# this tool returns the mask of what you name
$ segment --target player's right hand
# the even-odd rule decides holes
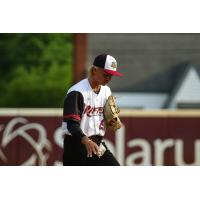
[[[86,147],[87,153],[87,157],[92,157],[93,152],[95,155],[98,153],[99,149],[98,145],[87,137],[88,136],[84,136],[81,141]]]

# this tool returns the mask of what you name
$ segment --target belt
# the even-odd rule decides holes
[[[88,137],[94,142],[99,145],[102,141],[103,140],[103,136],[95,135]]]
[[[103,140],[103,136],[95,135],[91,136],[88,138],[90,139],[94,142],[99,145],[102,141]],[[65,134],[64,137],[65,138],[72,138],[72,135]]]

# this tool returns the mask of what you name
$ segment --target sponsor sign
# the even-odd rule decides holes
[[[180,111],[175,113],[170,111],[166,112],[162,111],[152,112],[131,112],[127,113],[122,111],[121,118],[123,125],[123,127],[115,133],[106,133],[105,141],[110,149],[122,165],[200,165],[200,112],[189,112],[184,111],[184,113]],[[28,110],[19,112],[7,112],[5,109],[2,113],[0,110],[0,165],[62,165],[63,139],[63,135],[61,127],[62,117],[62,111],[58,110],[55,112],[48,112],[41,110],[34,110],[34,112]]]

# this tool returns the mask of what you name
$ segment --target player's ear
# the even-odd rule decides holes
[[[97,71],[97,67],[93,66],[92,69],[92,74],[94,75]]]

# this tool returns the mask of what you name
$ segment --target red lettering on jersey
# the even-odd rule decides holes
[[[86,106],[86,107],[84,111],[84,114],[87,114],[88,117],[91,117],[93,115],[99,115],[103,113],[103,107],[92,107],[90,105]]]

